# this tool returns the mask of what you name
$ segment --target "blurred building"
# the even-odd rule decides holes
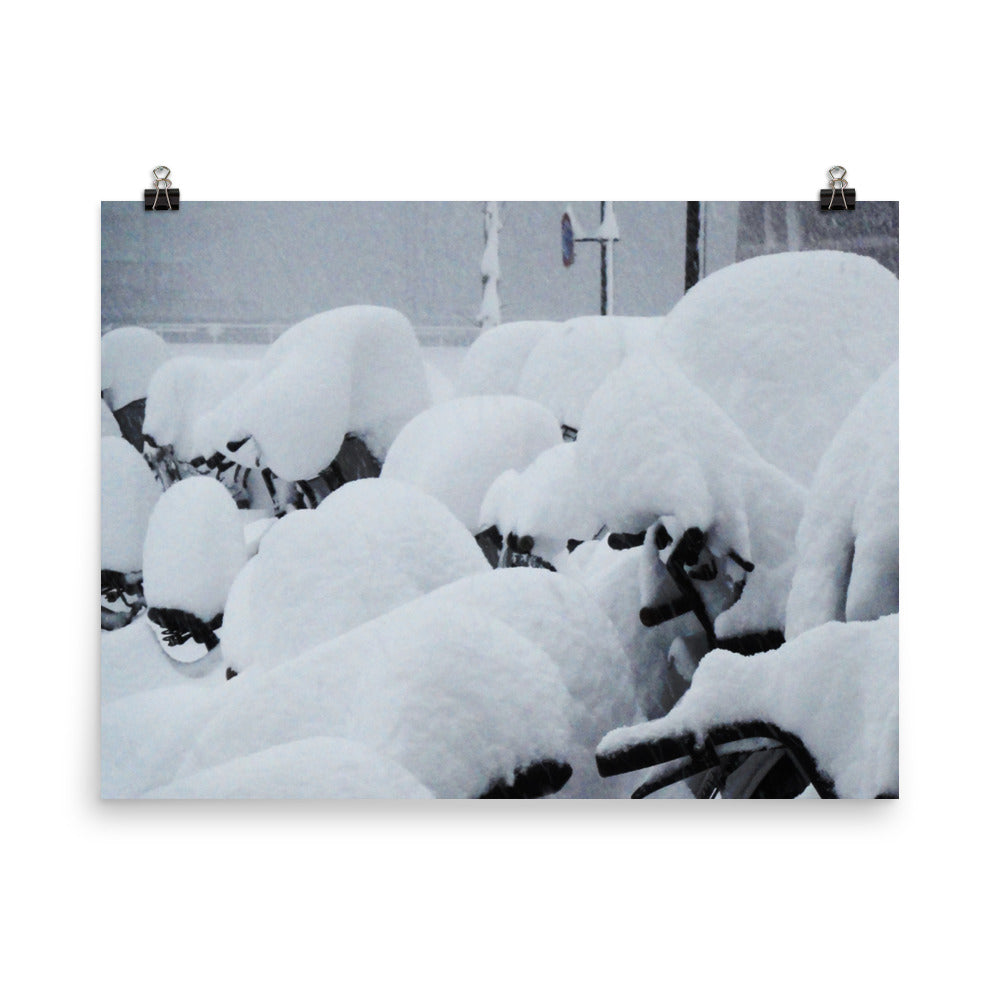
[[[739,204],[736,250],[736,261],[761,255],[791,250],[839,250],[870,256],[898,276],[899,270],[898,237],[898,202],[859,202],[855,211],[821,212],[818,202],[743,202]]]

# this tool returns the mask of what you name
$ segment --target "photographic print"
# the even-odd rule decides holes
[[[850,211],[822,212],[816,202],[694,202],[182,202],[177,211],[145,212],[142,203],[103,202],[101,321],[101,791],[104,798],[898,798],[898,203],[857,201]]]

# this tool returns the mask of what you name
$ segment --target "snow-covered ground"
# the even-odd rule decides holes
[[[896,279],[871,261],[836,252],[780,254],[727,267],[699,284],[665,317],[588,317],[495,326],[470,347],[421,344],[408,319],[394,310],[354,306],[311,316],[267,344],[166,344],[147,330],[108,333],[102,385],[102,793],[108,797],[626,797],[637,787],[663,798],[720,794],[897,795],[898,528]],[[742,726],[753,734],[713,757],[712,745]]]

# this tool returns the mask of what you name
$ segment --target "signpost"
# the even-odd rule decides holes
[[[572,210],[568,208],[561,218],[561,240],[563,265],[569,268],[575,261],[575,243],[592,242],[599,243],[601,250],[601,263],[600,268],[601,286],[600,309],[601,315],[612,315],[614,311],[614,277],[613,264],[614,243],[620,240],[612,202],[601,201],[600,206],[600,225],[594,236],[576,236]]]

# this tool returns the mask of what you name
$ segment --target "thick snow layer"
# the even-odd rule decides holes
[[[315,511],[296,511],[283,518],[261,539],[258,555],[249,562],[233,586],[226,608],[222,645],[225,658],[238,672],[269,668],[444,584],[477,572],[487,572],[491,568],[472,536],[442,504],[407,484],[380,478],[350,482],[326,498]]]
[[[467,606],[458,616],[448,602],[424,601],[407,604],[263,674],[239,675],[227,684],[225,704],[203,730],[177,775],[183,777],[279,744],[319,737],[351,739],[369,746],[377,754],[394,760],[439,797],[476,797],[497,780],[513,778],[515,769],[543,759],[566,759],[571,742],[569,726],[570,698],[556,665],[540,648],[489,614]]]
[[[119,426],[111,411],[104,400],[105,399],[101,399],[101,437],[121,437],[121,431]]]
[[[899,512],[898,365],[892,365],[858,403],[837,434],[817,469],[797,537],[798,563],[787,605],[787,635],[791,638],[827,621],[871,620],[899,610],[899,556],[898,533]]]
[[[607,730],[635,716],[634,691],[628,658],[615,628],[585,587],[576,580],[540,569],[510,568],[464,578],[429,594],[420,604],[439,603],[452,609],[459,620],[470,610],[478,609],[499,620],[541,648],[555,663],[574,702],[572,720],[574,736],[591,749]]]
[[[696,385],[705,391],[737,424],[762,456],[807,487],[821,456],[855,403],[898,356],[898,280],[872,258],[834,251],[810,251],[761,256],[723,268],[697,283],[670,312],[656,339]]]
[[[457,385],[459,395],[502,395],[517,394],[522,369],[527,358],[542,337],[559,329],[562,323],[543,321],[522,321],[498,325],[481,333],[469,349],[464,359]]]
[[[750,657],[716,650],[703,657],[689,691],[665,718],[609,733],[598,749],[604,755],[644,741],[694,732],[701,740],[713,726],[743,722],[766,721],[799,738],[814,757],[818,769],[832,781],[838,797],[861,798],[898,793],[898,615],[891,615],[874,622],[828,623],[805,633],[776,650]]]
[[[651,628],[643,625],[638,615],[642,604],[640,589],[642,550],[637,548],[620,551],[613,550],[602,540],[582,544],[569,554],[565,554],[556,562],[559,573],[580,582],[615,627],[627,657],[638,707],[646,717],[661,716],[672,704],[675,696],[665,689],[669,649],[674,639],[697,628],[697,623],[691,613]]]
[[[600,387],[588,406],[577,443],[577,473],[602,522],[614,531],[644,531],[661,516],[672,515],[683,529],[696,526],[706,532],[708,548],[723,556],[731,549],[750,562],[778,567],[792,554],[796,527],[801,517],[804,491],[786,475],[762,459],[727,415],[707,395],[695,387],[661,352],[628,358]]]
[[[136,400],[145,398],[152,375],[169,357],[168,349],[159,335],[150,330],[140,327],[123,327],[108,332],[101,339],[102,362],[101,381],[101,392],[113,412]]]
[[[143,550],[143,568],[146,599],[149,606],[187,611],[208,622],[223,610],[230,587],[245,562],[246,554],[242,516],[222,483],[207,477],[194,477],[174,485],[162,495],[151,515]]]
[[[195,675],[189,667],[186,673],[162,650],[147,622],[141,617],[122,628],[101,633],[101,702],[105,705],[124,697],[155,689],[195,683],[204,684],[225,682],[221,656],[217,648],[197,663]]]
[[[103,798],[134,798],[171,781],[199,731],[216,712],[226,691],[225,684],[191,681],[180,684],[161,686],[139,692],[103,705],[101,713],[101,793]]]
[[[170,359],[155,372],[149,384],[143,429],[160,447],[171,445],[177,458],[185,461],[203,454],[196,445],[195,426],[199,418],[210,411],[247,381],[258,365],[254,361],[220,359],[198,356],[184,356]]]
[[[767,631],[785,631],[785,611],[795,565],[794,559],[790,559],[782,565],[774,568],[759,564],[746,578],[745,586],[738,601],[715,618],[714,625],[716,636],[722,639]]]
[[[396,762],[378,755],[360,743],[342,739],[314,738],[278,745],[205,770],[152,791],[146,797],[165,799],[183,798],[296,799],[316,798],[329,799],[427,799],[435,796]]]
[[[517,389],[518,394],[538,402],[550,409],[561,424],[579,430],[587,402],[609,373],[615,370],[628,355],[635,352],[648,353],[655,332],[664,321],[658,319],[606,316],[587,316],[571,320],[541,338],[524,363]]]
[[[499,475],[508,469],[523,470],[538,454],[562,441],[561,429],[549,411],[539,404],[514,396],[473,396],[458,398],[435,406],[419,414],[402,429],[389,451],[382,470],[382,477],[408,483],[442,502],[473,533],[481,528],[480,509],[487,490]]]
[[[226,443],[254,437],[260,463],[288,481],[312,479],[332,462],[348,431],[361,439],[380,462],[400,429],[429,404],[430,396],[416,336],[407,318],[394,310],[372,306],[350,306],[318,314],[290,328],[268,348],[257,375],[219,406],[221,410],[206,419],[217,435],[216,449],[227,454]]]
[[[498,477],[487,492],[480,511],[479,522],[481,526],[496,525],[504,538],[510,531],[519,537],[530,536],[534,541],[532,552],[551,562],[571,538],[582,541],[592,538],[600,529],[602,525],[585,490],[581,488],[576,471],[576,443],[560,443],[538,455],[522,472],[509,471]]]
[[[149,467],[135,449],[121,437],[104,436],[101,443],[101,568],[124,573],[135,572],[143,568],[143,544],[150,515],[161,495],[161,489]]]
[[[424,360],[423,364],[429,392],[430,402],[434,405],[445,402],[454,398],[456,394],[455,387],[447,377],[434,365]]]

